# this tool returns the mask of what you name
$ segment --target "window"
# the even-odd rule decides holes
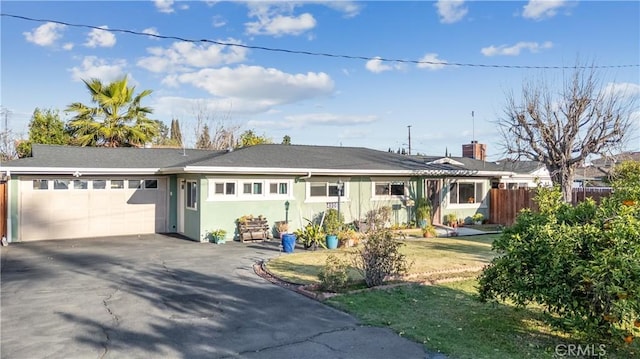
[[[477,203],[482,203],[484,195],[484,187],[483,183],[479,182],[454,182],[450,184],[449,195],[450,203],[454,204]]]
[[[284,195],[288,194],[288,183],[284,182],[277,183],[273,182],[275,183],[270,183],[270,194],[277,194]]]
[[[157,189],[158,187],[158,181],[154,179],[150,180],[144,180],[144,188],[147,189]]]
[[[375,182],[374,187],[375,192],[375,196],[405,196],[405,182]]]
[[[319,182],[311,182],[309,185],[309,197],[338,197],[339,191],[338,189],[339,187],[337,183]],[[342,182],[342,189],[340,192],[340,196],[344,196],[344,188],[345,184]]]
[[[110,183],[110,188],[113,189],[123,189],[124,187],[124,180],[111,180]]]
[[[243,186],[243,194],[249,194],[260,195],[263,193],[262,189],[262,185],[264,185],[260,182],[255,182],[253,183],[244,183]]]
[[[78,190],[83,190],[88,188],[88,181],[86,180],[79,180],[75,179],[77,180],[73,180],[73,189]]]
[[[44,179],[41,179],[37,180],[33,180],[33,189],[36,190],[47,190],[48,188],[48,180]]]
[[[140,180],[128,180],[128,189],[141,189],[142,187],[142,181]]]
[[[106,189],[106,180],[93,180],[92,183],[93,189]]]
[[[235,195],[235,183],[233,182],[216,182],[214,186],[214,194],[217,195]]]
[[[186,184],[186,207],[190,209],[197,209],[197,182],[195,181],[187,181]]]
[[[54,180],[54,189],[57,190],[64,190],[69,189],[70,181],[71,180],[64,180],[60,179],[58,180]]]

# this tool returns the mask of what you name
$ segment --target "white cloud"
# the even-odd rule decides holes
[[[219,15],[215,15],[212,19],[212,26],[216,28],[222,27],[226,25],[227,24],[226,19]]]
[[[245,111],[252,112],[263,112],[274,106],[293,103],[331,94],[334,87],[334,82],[326,73],[289,74],[273,68],[241,65],[235,68],[225,67],[217,69],[205,69],[195,72],[178,75],[175,81],[184,84],[188,84],[205,90],[216,97],[230,99],[234,105],[234,109],[241,108]]]
[[[186,71],[194,67],[200,68],[237,63],[245,60],[249,49],[236,46],[225,46],[214,44],[196,44],[189,42],[174,42],[169,48],[155,47],[147,48],[147,52],[153,56],[141,58],[137,63],[137,65],[153,72],[165,72]],[[223,42],[230,43],[241,44],[240,40],[228,39]]]
[[[276,15],[272,17],[261,17],[255,22],[249,22],[245,24],[247,33],[255,35],[271,35],[275,36],[290,35],[299,35],[315,27],[316,25],[316,20],[310,13],[304,13],[298,16],[294,16]]]
[[[109,82],[121,77],[125,74],[124,68],[125,68],[127,64],[125,60],[116,60],[110,63],[103,59],[100,59],[94,56],[86,56],[79,67],[74,67],[70,69],[73,81],[80,81],[95,78],[99,79],[104,82]]]
[[[464,0],[438,0],[434,5],[437,9],[438,14],[440,17],[440,22],[449,24],[457,22],[463,19],[468,12],[468,8],[464,7]]]
[[[364,115],[360,116],[325,113],[308,113],[310,114],[305,114],[285,116],[284,119],[276,121],[260,120],[251,120],[247,125],[250,127],[266,127],[286,129],[298,128],[302,128],[310,126],[349,126],[367,124],[375,122],[379,120],[378,116],[370,115]]]
[[[419,61],[421,62],[417,64],[417,68],[425,68],[431,70],[438,70],[444,68],[447,61],[439,59],[437,53],[426,53]]]
[[[151,28],[146,28],[142,30],[142,33],[148,34],[150,35],[159,35],[159,33],[155,27],[149,27]],[[155,39],[159,39],[157,37],[151,36],[151,38]]]
[[[332,0],[328,1],[319,1],[318,3],[322,4],[328,7],[341,12],[345,14],[345,16],[350,18],[356,16],[360,13],[361,7],[361,3],[357,2],[349,1],[339,1]]]
[[[374,73],[380,73],[385,71],[389,71],[393,69],[393,67],[383,62],[380,58],[381,57],[377,57],[375,58],[370,60],[366,62],[366,66],[365,64],[366,69]]]
[[[88,36],[87,41],[84,45],[91,48],[100,47],[113,47],[116,43],[116,38],[114,34],[108,31],[97,29],[92,29]],[[108,26],[101,26],[100,28],[104,29],[108,29]]]
[[[623,98],[640,96],[640,84],[634,83],[608,83],[603,90],[603,94],[608,97],[609,96],[623,97]]]
[[[568,6],[570,4],[564,0],[530,0],[523,8],[522,16],[529,19],[536,20],[541,20],[545,18],[549,18],[555,16],[560,8]]]
[[[481,49],[481,53],[486,56],[496,56],[500,55],[509,56],[515,56],[519,55],[522,50],[528,50],[532,53],[536,53],[542,50],[549,49],[553,47],[553,42],[547,41],[541,44],[534,42],[519,42],[516,44],[511,46],[507,45],[503,45],[497,46],[492,45]]]
[[[376,57],[366,62],[365,68],[371,72],[376,73],[380,73],[386,71],[397,70],[401,70],[405,69],[405,65],[401,63],[396,63],[384,62],[380,57]]]
[[[74,44],[72,43],[65,43],[62,47],[63,49],[68,51],[73,49],[74,48]]]
[[[65,29],[65,25],[58,24],[56,23],[48,22],[29,32],[22,32],[28,42],[31,42],[37,45],[42,46],[49,46],[54,45],[57,39],[61,38],[61,32]]]
[[[154,3],[158,11],[164,13],[173,13],[174,11],[173,7],[174,1],[175,0],[154,0]]]

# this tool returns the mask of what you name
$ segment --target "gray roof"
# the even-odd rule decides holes
[[[143,168],[154,169],[180,165],[210,157],[214,157],[225,152],[219,151],[187,150],[172,148],[142,148],[124,147],[114,148],[47,145],[33,144],[32,149],[32,157],[9,161],[2,164],[3,167],[9,167],[78,168]]]
[[[207,158],[189,165],[196,167],[243,167],[266,168],[311,169],[361,170],[460,170],[459,167],[448,165],[427,165],[417,157],[403,155],[359,147],[346,147],[295,145],[263,144],[237,149],[222,156]]]
[[[509,171],[522,174],[529,174],[545,166],[542,162],[526,160],[501,159],[495,162],[502,170]]]
[[[402,173],[449,176],[473,176],[479,171],[496,171],[501,169],[493,163],[466,158],[453,158],[464,165],[441,163],[429,163],[431,159],[438,159],[439,157],[410,156],[358,147],[315,146],[299,145],[264,144],[242,148],[231,151],[189,150],[166,148],[118,148],[33,145],[33,157],[3,163],[2,167],[18,172],[22,169],[27,173],[27,168],[38,168],[40,173],[47,169],[128,169],[160,170],[166,172],[180,172],[184,170],[191,172],[223,172],[227,169],[231,172],[238,168],[253,169],[259,174],[261,169],[316,170],[324,170],[344,173],[346,171],[376,174],[396,171]]]
[[[495,163],[466,157],[454,157],[432,156],[421,156],[422,160],[427,163],[447,159],[447,158],[457,162],[461,163],[465,169],[473,171],[506,171],[511,172],[511,170],[506,170],[501,166]]]

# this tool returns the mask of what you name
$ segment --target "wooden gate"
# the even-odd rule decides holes
[[[535,195],[535,191],[526,189],[515,189],[511,190],[505,189],[491,189],[490,194],[490,208],[489,220],[491,223],[504,225],[508,226],[514,223],[517,215],[522,209],[527,208],[537,209],[537,204],[532,200]]]

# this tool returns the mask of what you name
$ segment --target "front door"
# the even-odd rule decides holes
[[[442,179],[430,179],[425,181],[426,195],[427,200],[431,203],[432,209],[432,223],[437,224],[441,224],[441,216],[440,201],[442,186]]]

